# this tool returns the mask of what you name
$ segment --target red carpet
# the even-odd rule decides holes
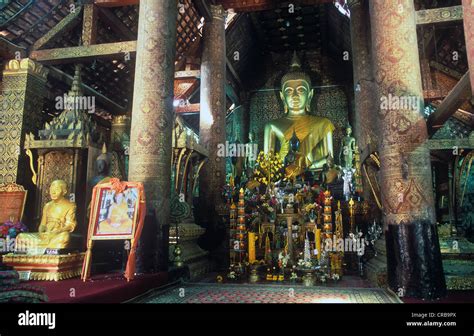
[[[84,282],[79,278],[70,279],[56,282],[54,281],[32,281],[27,284],[43,288],[49,299],[49,303],[120,303],[133,298],[153,288],[161,286],[168,282],[168,273],[163,272],[155,274],[145,274],[136,276],[133,281],[127,282],[121,274],[114,274],[94,276],[91,280]]]

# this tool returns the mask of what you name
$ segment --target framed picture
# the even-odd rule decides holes
[[[99,240],[130,240],[130,250],[125,277],[129,280],[133,278],[136,247],[142,229],[145,213],[145,198],[144,189],[142,183],[136,182],[123,182],[116,178],[111,178],[109,182],[96,185],[93,189],[90,210],[89,224],[87,242],[87,250],[85,258],[81,277],[84,281],[88,279],[90,274],[90,264],[93,242]]]
[[[104,186],[99,188],[94,201],[95,207],[95,212],[91,216],[93,228],[92,232],[91,239],[95,240],[126,239],[130,239],[133,237],[134,229],[136,226],[139,203],[139,188],[130,186],[124,190],[117,191],[110,186]]]

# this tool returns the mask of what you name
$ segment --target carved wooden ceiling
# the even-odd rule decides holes
[[[227,59],[230,70],[228,89],[234,97],[245,85],[244,81],[251,77],[253,64],[270,52],[283,53],[295,50],[310,50],[319,49],[336,61],[342,60],[342,52],[351,50],[350,41],[349,18],[338,11],[332,1],[322,0],[207,0],[208,3],[223,4],[226,9],[232,9],[239,14],[227,29]],[[15,51],[20,51],[22,57],[26,56],[35,44],[69,15],[71,22],[62,33],[44,45],[43,49],[70,47],[80,45],[82,29],[82,14],[71,17],[71,0],[5,0],[0,2],[0,61],[15,57]],[[442,24],[419,26],[420,58],[428,61],[433,89],[440,89],[435,99],[440,99],[467,69],[462,21]],[[109,104],[101,104],[111,113],[123,113],[130,110],[133,91],[134,57],[127,61],[116,58],[103,58],[84,63],[82,78],[84,83],[93,91],[104,97],[97,103],[113,101],[117,108],[111,109]],[[138,0],[96,0],[100,3],[96,43],[106,43],[136,40],[138,25]],[[177,22],[176,61],[176,70],[184,70],[187,57],[199,57],[202,20],[206,0],[180,0],[181,5]],[[73,64],[65,63],[51,67],[49,85],[51,89],[50,98],[68,91],[70,84],[64,78],[73,74]],[[415,0],[416,10],[459,5],[462,0]],[[178,79],[176,93],[196,94],[196,79]],[[54,114],[55,110],[52,99],[45,107],[45,112]],[[454,51],[459,52],[457,60],[452,57]],[[295,5],[290,10],[289,4]]]
[[[72,6],[73,1],[67,0],[13,0],[5,2],[1,10],[0,23],[0,64],[3,59],[15,58],[15,51],[21,51],[21,57],[26,57],[37,41],[58,25],[64,25],[60,34],[42,46],[41,49],[72,47],[81,45],[82,27],[82,20],[81,1],[75,1],[76,5]],[[114,113],[124,113],[130,110],[133,92],[134,58],[128,60],[115,58],[98,58],[91,62],[83,62],[82,82],[109,100],[113,100],[119,108],[115,109]],[[96,44],[136,40],[138,27],[138,5],[103,7],[98,8],[99,18],[97,22],[97,39]],[[178,13],[176,51],[176,68],[184,67],[186,56],[194,56],[198,50],[201,32],[201,16],[197,11],[191,0],[181,0]],[[70,85],[63,77],[74,74],[74,63],[65,63],[54,66],[53,76],[49,75],[50,97],[61,95],[69,89]],[[45,112],[49,114],[55,114],[59,112],[54,109],[54,99],[45,104]],[[63,23],[70,18],[70,24]]]
[[[422,73],[423,85],[425,100],[430,103],[436,109],[444,98],[448,95],[458,82],[463,75],[468,71],[468,67],[465,43],[463,21],[461,20],[440,23],[422,24],[417,26],[418,34],[418,44]],[[452,134],[456,134],[461,137],[473,128],[474,108],[467,100],[449,119],[446,125],[450,125],[438,130],[437,133],[442,133],[444,137],[447,127],[453,130]],[[448,7],[461,5],[461,0],[447,0],[443,1],[429,0],[419,1],[415,0],[415,4],[418,9],[431,9],[441,7]],[[470,114],[472,118],[466,117]]]

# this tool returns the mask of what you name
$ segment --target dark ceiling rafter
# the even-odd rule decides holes
[[[430,135],[433,135],[437,130],[441,128],[444,124],[463,104],[466,100],[470,99],[471,95],[471,86],[469,76],[469,70],[463,76],[456,85],[451,91],[444,99],[438,107],[436,111],[430,115],[427,121],[428,131]]]

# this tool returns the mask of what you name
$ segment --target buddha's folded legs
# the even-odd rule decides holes
[[[40,240],[39,233],[20,233],[16,238],[16,246],[15,248],[17,252],[27,252],[32,249],[38,247]]]
[[[66,248],[69,242],[70,238],[70,232],[62,232],[60,233],[22,233],[18,235],[16,242],[16,251],[26,251],[37,248],[46,248],[59,249]]]

